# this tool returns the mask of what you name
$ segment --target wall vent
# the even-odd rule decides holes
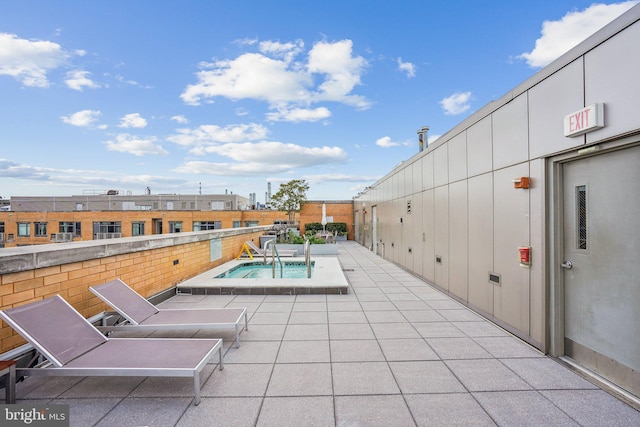
[[[493,284],[500,285],[501,283],[501,275],[495,273],[489,272],[489,282]]]

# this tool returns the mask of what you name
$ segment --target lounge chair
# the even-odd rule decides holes
[[[265,256],[265,250],[258,247],[251,241],[246,241],[245,244],[248,248],[251,253],[254,253],[259,256]],[[298,251],[294,249],[289,250],[287,249],[277,249],[277,254],[281,257],[293,257],[298,256]],[[266,254],[269,258],[273,255],[272,249],[267,249]]]
[[[97,328],[104,332],[129,329],[148,330],[167,330],[234,328],[235,332],[236,347],[240,347],[240,332],[242,328],[241,324],[243,317],[245,330],[248,330],[247,308],[217,308],[195,309],[159,309],[134,290],[119,279],[89,288],[93,293],[118,312],[126,321],[112,326],[104,325]]]
[[[222,340],[218,339],[140,338],[107,338],[59,295],[6,310],[0,312],[0,317],[23,337],[40,353],[47,359],[46,363],[37,367],[16,368],[17,374],[52,376],[114,376],[193,377],[194,385],[195,405],[200,404],[200,373],[217,351],[219,355],[220,369],[223,370]]]

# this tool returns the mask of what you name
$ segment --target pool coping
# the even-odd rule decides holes
[[[239,264],[252,263],[262,264],[263,258],[245,259],[238,259],[230,261],[182,282],[176,285],[176,292],[180,294],[213,295],[258,295],[281,294],[289,295],[306,294],[349,294],[349,285],[337,256],[319,256],[313,258],[314,268],[312,278],[278,278],[274,279],[254,278],[214,278]],[[290,257],[282,262],[304,262],[304,257]]]

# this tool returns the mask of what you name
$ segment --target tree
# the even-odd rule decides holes
[[[309,187],[305,180],[293,180],[280,185],[279,190],[270,198],[271,206],[277,210],[286,211],[289,217],[289,221],[293,221],[296,212],[299,212],[306,199],[306,191],[308,191]]]

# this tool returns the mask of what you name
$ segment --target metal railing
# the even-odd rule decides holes
[[[311,269],[310,246],[310,242],[307,238],[307,240],[305,240],[304,249],[304,254],[305,262],[307,269],[307,278],[311,278]]]
[[[267,260],[268,248],[270,244],[272,247],[271,253],[272,259],[272,278],[275,278],[275,262],[276,256],[280,267],[280,278],[283,278],[283,264],[277,251],[275,243],[275,238],[266,242],[264,246],[264,250],[263,254],[264,258],[264,264],[267,265]]]
[[[54,242],[68,242],[73,241],[73,233],[53,233],[55,234],[51,234],[51,241]]]

